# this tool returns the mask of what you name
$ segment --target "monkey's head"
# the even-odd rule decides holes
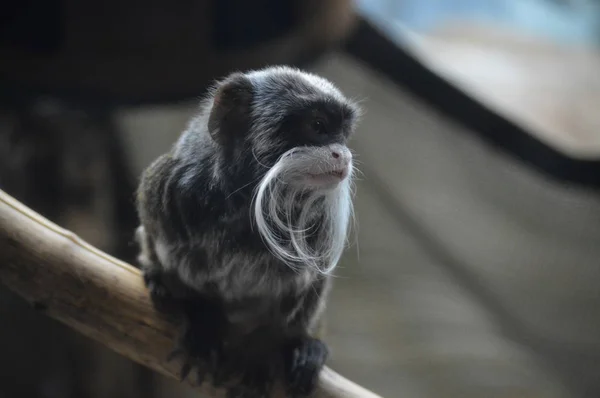
[[[310,265],[322,272],[330,272],[337,263],[345,245],[348,226],[352,214],[351,185],[354,166],[352,154],[347,145],[348,141],[355,129],[360,110],[358,106],[344,96],[332,83],[318,76],[287,67],[272,67],[247,73],[234,73],[216,86],[208,122],[208,131],[216,143],[221,146],[237,175],[244,175],[239,184],[248,183],[254,188],[253,215],[256,226],[270,250],[292,267]]]

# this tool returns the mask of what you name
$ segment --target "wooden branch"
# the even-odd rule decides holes
[[[153,309],[138,269],[114,258],[90,245],[71,232],[59,227],[0,190],[0,281],[41,311],[126,357],[167,376],[176,377],[180,366],[176,363],[167,363],[165,359],[173,344],[175,329],[171,322]],[[312,398],[382,398],[344,378],[329,368],[325,368],[321,373],[318,387]],[[212,397],[224,397],[223,391],[203,386],[198,389]],[[274,396],[280,398],[285,396],[279,387]]]

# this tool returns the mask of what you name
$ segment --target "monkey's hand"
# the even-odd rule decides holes
[[[290,394],[294,397],[310,395],[316,386],[318,376],[328,357],[329,351],[326,345],[320,340],[308,337],[291,339],[284,349],[284,356],[287,387]]]

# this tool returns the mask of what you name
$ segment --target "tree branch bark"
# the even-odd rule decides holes
[[[176,330],[172,322],[154,310],[146,290],[139,270],[93,247],[71,232],[56,225],[0,190],[0,282],[32,304],[35,308],[126,357],[164,375],[177,378],[179,367],[178,363],[167,363],[165,358],[172,348]],[[329,368],[325,368],[321,373],[318,387],[312,398],[382,398],[344,378]],[[224,397],[223,391],[203,386],[197,388],[209,397]],[[273,397],[281,398],[285,396],[279,387]]]

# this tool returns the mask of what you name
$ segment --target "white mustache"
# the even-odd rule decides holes
[[[332,189],[319,189],[307,187],[297,183],[299,179],[303,178],[316,167],[321,170],[327,170],[327,160],[331,152],[319,147],[303,147],[292,149],[283,154],[264,176],[256,188],[253,200],[253,214],[256,228],[271,252],[291,268],[296,269],[303,266],[309,266],[321,273],[328,274],[335,268],[346,246],[350,221],[353,217],[352,190],[352,166],[347,177]],[[309,242],[310,237],[315,238],[313,243]]]

